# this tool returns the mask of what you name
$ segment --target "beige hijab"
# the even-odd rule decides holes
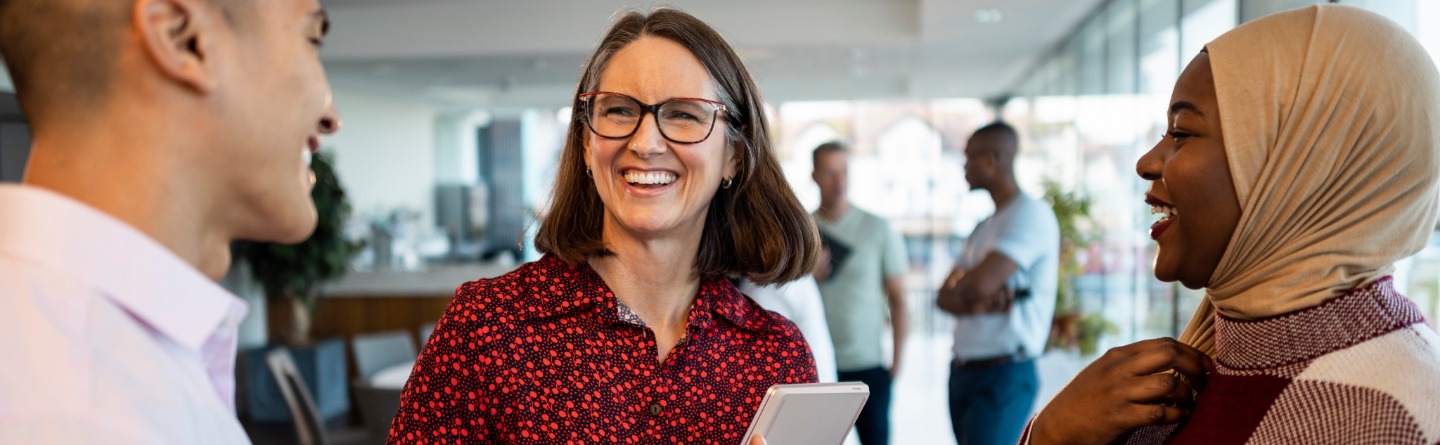
[[[1265,16],[1236,28],[1207,45],[1214,74],[1229,165],[1242,211],[1236,230],[1209,283],[1204,299],[1180,340],[1214,356],[1214,313],[1237,319],[1254,320],[1312,307],[1392,273],[1392,263],[1423,248],[1437,220],[1440,120],[1440,73],[1420,45],[1404,30],[1387,19],[1358,8],[1339,5],[1318,5]]]

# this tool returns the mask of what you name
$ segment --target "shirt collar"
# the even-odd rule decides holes
[[[702,278],[698,297],[692,306],[687,324],[695,328],[706,329],[712,326],[718,317],[744,329],[759,331],[771,331],[780,330],[784,328],[770,321],[771,317],[759,317],[761,308],[749,300],[728,280],[719,276]],[[607,324],[623,324],[644,326],[633,313],[623,305],[601,278],[586,262],[574,266],[577,278],[585,289],[584,297],[594,303],[592,307],[599,312],[600,319]],[[565,264],[555,256],[547,254],[540,261],[551,268]],[[574,305],[573,309],[591,305]]]
[[[98,290],[104,296],[142,322],[184,347],[196,351],[222,326],[234,329],[247,310],[244,303],[153,239],[127,224],[75,200],[38,187],[10,185],[0,185],[0,234],[0,254],[26,259],[47,268],[64,271]]]
[[[766,316],[764,309],[744,295],[729,280],[719,277],[713,277],[702,284],[701,301],[705,301],[707,308],[707,315],[711,314],[743,329],[760,332],[784,332],[784,326],[778,322],[781,318],[777,316]]]
[[[779,317],[766,317],[765,310],[747,298],[727,278],[713,277],[700,278],[700,294],[691,307],[687,324],[697,328],[709,328],[719,319],[746,330],[779,333],[786,330]],[[542,311],[549,316],[583,310],[595,311],[601,324],[615,324],[642,325],[624,314],[635,315],[620,300],[595,270],[585,263],[570,265],[547,252],[536,264],[547,271],[569,272],[582,290],[572,298],[565,298],[574,304],[555,305]]]

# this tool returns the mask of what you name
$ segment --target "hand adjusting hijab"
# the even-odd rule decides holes
[[[1429,237],[1437,217],[1437,144],[1440,140],[1440,74],[1422,47],[1403,29],[1383,17],[1358,8],[1339,5],[1318,5],[1262,17],[1228,32],[1207,45],[1213,69],[1228,160],[1242,212],[1234,234],[1209,283],[1203,301],[1180,340],[1214,356],[1214,319],[1216,312],[1231,319],[1254,320],[1312,307],[1391,274],[1393,262],[1421,250]]]

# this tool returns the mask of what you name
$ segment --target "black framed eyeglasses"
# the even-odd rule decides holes
[[[610,139],[621,139],[630,137],[637,131],[646,112],[655,116],[661,135],[666,139],[676,143],[689,144],[701,142],[707,139],[720,115],[728,108],[721,102],[698,98],[672,98],[657,104],[645,104],[634,98],[623,94],[597,91],[584,93],[578,96],[584,106],[584,117],[586,124],[595,135]]]

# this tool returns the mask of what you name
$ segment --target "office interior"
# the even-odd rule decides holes
[[[1171,86],[1182,69],[1208,40],[1250,19],[1323,0],[743,0],[724,2],[668,1],[717,27],[740,52],[762,88],[780,162],[799,199],[811,210],[819,204],[819,191],[811,179],[811,150],[824,141],[843,140],[852,146],[849,199],[857,206],[883,216],[903,235],[910,260],[906,283],[912,331],[892,407],[892,441],[899,444],[953,444],[944,397],[950,354],[950,317],[935,307],[935,295],[971,229],[994,209],[985,192],[969,190],[962,173],[964,143],[971,132],[997,118],[1013,124],[1022,133],[1016,176],[1024,193],[1039,197],[1050,187],[1090,197],[1089,242],[1075,253],[1080,273],[1067,283],[1075,294],[1073,313],[1095,322],[1093,348],[1058,344],[1041,357],[1037,410],[1078,371],[1107,348],[1153,337],[1177,336],[1198,304],[1202,292],[1158,281],[1149,272],[1155,246],[1145,230],[1155,218],[1141,199],[1148,184],[1134,174],[1134,162],[1161,137]],[[349,430],[358,442],[383,443],[385,398],[396,397],[418,350],[460,282],[499,275],[539,256],[529,241],[551,188],[580,66],[617,9],[660,4],[582,0],[522,2],[487,0],[323,0],[334,27],[321,53],[345,127],[323,142],[355,212],[345,225],[346,236],[364,244],[341,277],[317,285],[311,330],[313,354],[301,360],[321,417],[331,430]],[[269,299],[239,270],[224,283],[250,304],[250,315],[241,327],[240,414],[256,443],[300,443],[261,353],[279,340],[273,319],[292,317],[290,307]],[[1396,286],[1415,301],[1432,325],[1440,318],[1440,239],[1433,238],[1427,248],[1396,266]],[[0,69],[0,182],[20,181],[30,138],[9,80]],[[1414,33],[1435,59],[1440,56],[1440,2],[1428,0],[1341,0],[1383,14]],[[356,381],[390,385],[393,391],[371,391]]]

